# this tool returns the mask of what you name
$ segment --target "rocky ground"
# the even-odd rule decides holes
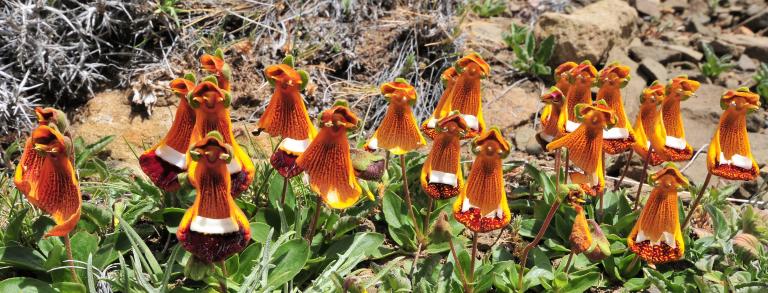
[[[481,18],[471,12],[462,15],[453,5],[425,4],[362,5],[363,13],[350,14],[333,5],[309,7],[299,22],[276,22],[287,24],[267,37],[247,37],[231,40],[227,47],[227,56],[233,65],[235,99],[233,117],[240,138],[246,139],[269,98],[271,89],[260,73],[266,65],[277,62],[286,46],[304,54],[299,56],[299,67],[307,68],[313,81],[307,96],[310,111],[314,114],[330,104],[333,99],[342,97],[350,100],[358,114],[371,120],[369,127],[380,117],[383,103],[377,94],[377,85],[398,75],[405,75],[417,85],[422,99],[417,106],[417,114],[422,118],[428,115],[441,92],[437,76],[460,52],[476,50],[491,64],[492,74],[484,83],[484,110],[488,125],[498,125],[516,148],[513,158],[548,165],[551,160],[534,141],[540,104],[538,100],[540,93],[551,85],[550,77],[525,76],[512,68],[513,52],[504,44],[503,37],[512,23],[531,26],[539,38],[556,35],[556,51],[550,63],[554,66],[564,61],[589,59],[599,68],[609,62],[617,61],[632,67],[632,80],[623,92],[630,118],[634,121],[640,90],[655,80],[664,81],[682,73],[703,83],[697,95],[683,104],[683,113],[689,142],[696,150],[708,143],[715,130],[721,111],[718,100],[726,89],[754,85],[752,78],[760,62],[768,62],[768,6],[761,0],[736,0],[713,7],[706,0],[636,0],[628,2],[618,0],[576,1],[564,6],[552,5],[563,1],[512,0],[501,17]],[[161,89],[173,76],[167,73],[147,75],[140,87],[156,89],[158,98],[149,116],[146,105],[131,103],[135,93],[130,89],[116,89],[98,93],[89,102],[72,113],[76,133],[90,142],[103,135],[115,134],[119,137],[111,147],[110,156],[117,165],[136,169],[137,163],[131,148],[138,151],[160,139],[169,127],[176,100]],[[749,131],[753,153],[767,177],[768,139],[765,110],[749,116]],[[717,55],[730,54],[737,65],[713,81],[702,75],[699,66],[704,60],[702,44],[710,44]],[[756,183],[744,184],[736,196],[747,199],[760,192],[763,201],[768,200],[764,176]],[[198,50],[170,60],[171,73],[178,74],[194,65]],[[706,175],[704,156],[699,156],[684,172],[694,182],[699,183]],[[617,176],[620,162],[615,158],[608,158],[608,175]],[[629,178],[637,180],[641,170],[640,162],[634,162]],[[263,136],[254,138],[258,145],[268,147],[269,140]],[[284,8],[276,17],[284,19],[292,13]],[[299,32],[297,37],[286,39],[285,32]]]

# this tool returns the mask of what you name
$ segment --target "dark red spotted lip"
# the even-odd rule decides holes
[[[303,170],[296,164],[296,160],[298,156],[290,154],[285,151],[279,149],[274,152],[270,158],[270,163],[277,172],[282,176],[286,178],[291,178],[296,176],[300,174]]]
[[[189,230],[187,229],[180,241],[184,249],[188,251],[198,259],[209,263],[221,261],[236,253],[241,252],[247,245],[250,239],[245,238],[246,234],[243,228],[235,232],[223,234],[206,234]]]
[[[180,185],[178,179],[178,175],[186,171],[175,165],[165,161],[153,152],[149,152],[141,155],[139,159],[139,163],[142,170],[156,186],[167,192],[174,192],[180,189]]]
[[[475,232],[482,233],[491,231],[502,228],[508,224],[510,219],[506,217],[501,218],[493,217],[485,217],[480,214],[480,209],[471,206],[467,212],[462,212],[460,211],[454,212],[454,216],[457,221],[465,225],[466,227]]]

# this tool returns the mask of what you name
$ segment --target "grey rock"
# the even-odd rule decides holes
[[[737,63],[737,67],[742,70],[747,71],[754,71],[758,68],[756,64],[751,58],[746,55],[741,55]]]
[[[683,75],[687,76],[690,79],[695,80],[702,83],[707,81],[706,77],[703,75],[699,69],[686,69],[676,68],[669,70],[668,76],[674,77],[678,76]]]
[[[637,11],[622,0],[602,0],[576,10],[571,14],[567,14],[547,12],[540,16],[535,28],[535,32],[538,37],[543,38],[551,35],[556,37],[555,51],[550,62],[555,65],[566,61],[577,60],[590,60],[596,64],[601,63],[611,48],[616,47],[625,47],[633,37],[637,15]]]
[[[635,60],[640,61],[644,59],[652,59],[664,64],[675,61],[679,61],[680,56],[682,55],[680,52],[661,47],[655,46],[642,46],[638,47],[629,47],[629,56]]]
[[[670,9],[675,11],[676,12],[681,12],[685,10],[688,6],[688,1],[686,0],[665,0],[661,5],[663,10],[664,9]]]
[[[746,126],[748,132],[758,132],[765,128],[766,124],[766,113],[763,111],[758,111],[749,115],[748,115],[746,120],[747,124]]]
[[[725,55],[726,54],[737,57],[744,53],[745,49],[743,46],[739,46],[721,39],[714,39],[716,40],[706,41],[702,40],[698,43],[699,49],[703,51],[703,44],[709,44],[713,50],[713,52],[719,56]]]
[[[648,80],[658,80],[663,82],[667,80],[667,72],[666,68],[662,64],[655,60],[648,58],[641,60],[639,69],[640,73],[646,76]]]
[[[722,41],[727,44],[731,44],[731,45],[744,48],[744,53],[750,57],[760,60],[762,62],[768,62],[768,37],[731,34],[723,34],[718,36],[718,40]]]
[[[661,4],[659,0],[631,0],[632,4],[639,13],[656,18],[661,17],[661,9],[660,4]]]
[[[709,17],[703,16],[699,16],[695,15],[688,18],[686,24],[686,30],[690,32],[698,33],[707,36],[714,35],[714,30],[705,24],[709,21]]]
[[[681,54],[681,61],[685,61],[696,62],[700,61],[703,57],[703,53],[700,52],[692,48],[687,46],[673,45],[666,45],[665,47],[668,49],[682,53]]]

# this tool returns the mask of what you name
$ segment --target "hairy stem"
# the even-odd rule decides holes
[[[636,193],[634,206],[632,210],[637,210],[639,206],[642,188],[647,177],[647,172],[649,164],[653,150],[653,146],[649,146],[647,155],[646,156],[644,161],[643,170],[641,176],[641,180],[639,181],[639,185]]]
[[[469,272],[471,283],[469,292],[471,293],[474,291],[475,277],[474,279],[475,264],[478,247],[478,237],[477,232],[473,232],[472,248],[470,264],[470,272]]]
[[[316,196],[316,208],[312,218],[311,219],[309,226],[309,230],[306,239],[310,245],[311,247],[312,240],[314,236],[317,222],[318,219],[320,214],[320,210],[321,210],[323,206],[322,201],[320,196]]]
[[[71,273],[73,281],[79,283],[80,281],[75,270],[74,265],[75,265],[72,250],[70,237],[68,232],[63,238],[64,244],[65,244],[65,248],[69,262],[70,262],[69,269]]]
[[[407,208],[408,214],[412,221],[419,241],[420,242],[422,241],[423,235],[413,211],[414,206],[410,195],[407,177],[406,168],[406,164],[405,155],[400,155],[400,162],[402,175],[404,196],[407,204]]]
[[[287,194],[287,188],[289,184],[289,178],[285,176],[284,180],[281,194],[280,203],[281,206],[284,206],[285,202],[286,192]]]
[[[697,196],[692,204],[690,209],[683,222],[681,226],[681,229],[685,229],[692,217],[692,216],[700,202],[703,197],[703,195],[707,188],[711,179],[712,175],[711,173],[708,173],[702,186],[697,195]]]
[[[449,234],[448,240],[451,253],[452,256],[456,267],[458,271],[459,275],[461,281],[465,292],[469,292],[469,287],[467,281],[466,276],[460,263],[455,248],[453,241],[453,236]]]
[[[629,148],[628,153],[626,158],[626,162],[621,175],[619,179],[615,184],[614,187],[614,191],[617,191],[621,186],[622,182],[623,182],[630,165],[633,153],[634,153],[633,149]]]

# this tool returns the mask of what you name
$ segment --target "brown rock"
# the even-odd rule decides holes
[[[606,63],[618,62],[629,67],[630,67],[630,80],[626,87],[622,89],[622,94],[625,106],[625,110],[628,116],[633,122],[639,107],[639,97],[643,89],[646,85],[646,80],[637,73],[638,64],[628,57],[627,53],[622,50],[622,48],[614,47],[610,52]]]
[[[768,62],[768,37],[731,34],[718,35],[718,40],[724,41],[725,43],[744,48],[744,53],[750,57],[760,60],[762,62]]]
[[[618,0],[603,0],[576,10],[571,14],[553,13],[549,12],[541,15],[536,25],[535,34],[541,38],[552,35],[556,37],[555,52],[551,61],[552,64],[559,64],[566,61],[587,59],[597,63],[602,63],[612,47],[623,47],[629,44],[635,30],[635,23],[637,19],[637,12],[625,2]]]
[[[640,73],[644,75],[648,80],[652,80],[667,81],[667,72],[666,68],[662,64],[655,60],[650,58],[646,58],[641,61],[639,69]]]
[[[634,0],[630,1],[637,11],[642,14],[652,17],[657,18],[661,15],[661,4],[659,0]]]
[[[519,87],[504,88],[500,86],[493,85],[489,85],[484,93],[485,100],[483,106],[483,114],[488,127],[496,126],[505,131],[525,123],[533,119],[538,111],[539,103],[539,92],[532,89],[528,89]]]

